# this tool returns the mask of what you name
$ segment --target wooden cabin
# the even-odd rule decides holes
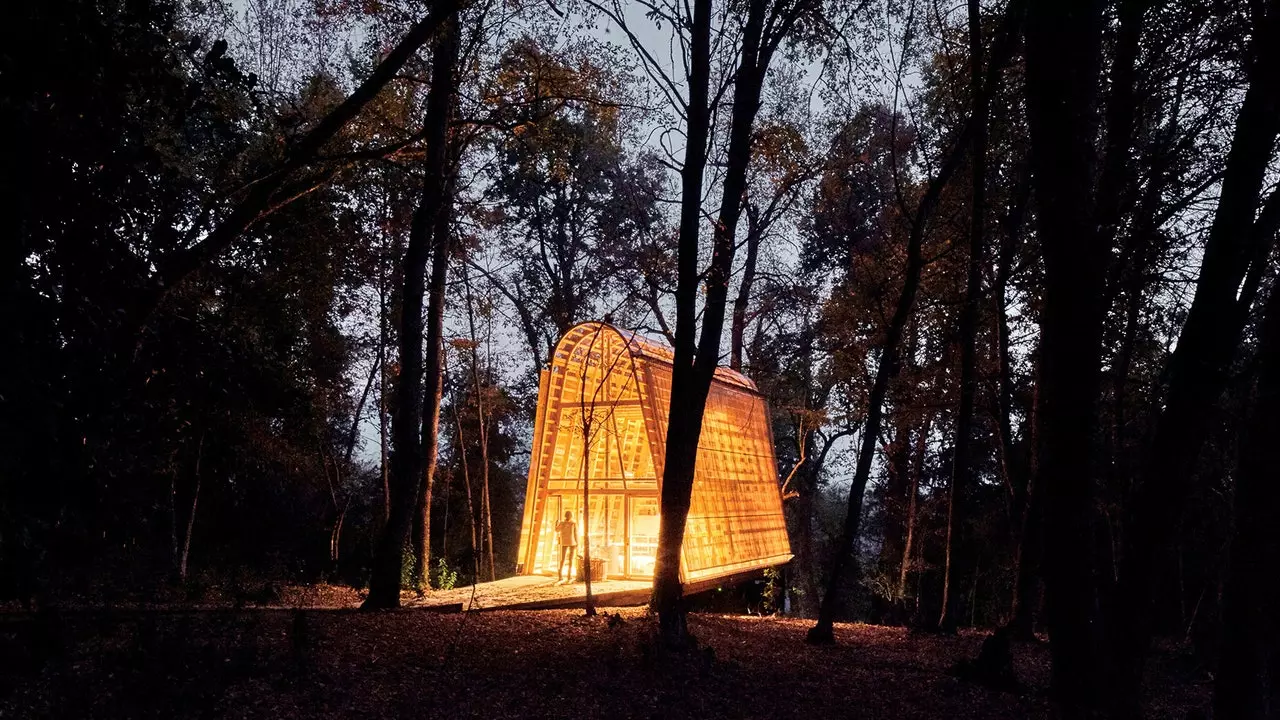
[[[589,322],[572,327],[557,343],[549,368],[542,369],[517,568],[524,575],[556,575],[559,553],[555,529],[567,510],[578,524],[579,554],[585,537],[589,537],[592,559],[604,559],[606,577],[636,579],[653,577],[659,530],[659,502],[671,384],[673,352],[669,347],[605,323]],[[723,366],[717,369],[707,402],[682,553],[681,580],[689,585],[756,571],[788,561],[792,557],[784,519],[767,406],[752,380]]]

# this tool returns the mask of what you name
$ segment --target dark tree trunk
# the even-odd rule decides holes
[[[1280,290],[1273,286],[1263,320],[1257,359],[1257,376],[1253,406],[1241,442],[1234,499],[1235,527],[1224,594],[1222,647],[1214,694],[1215,714],[1225,719],[1260,720],[1280,715],[1280,588],[1273,576],[1280,563],[1280,483],[1276,482],[1274,450],[1280,442]]]
[[[711,264],[705,275],[706,299],[703,309],[703,323],[695,357],[693,345],[697,280],[697,226],[700,220],[702,156],[697,159],[696,195],[689,195],[691,187],[686,184],[682,200],[677,297],[677,340],[673,365],[671,400],[661,492],[661,519],[653,604],[659,616],[659,628],[664,644],[683,648],[688,642],[679,572],[680,555],[690,502],[696,458],[706,400],[717,364],[736,238],[751,151],[752,128],[759,108],[763,79],[779,36],[763,43],[767,0],[752,0],[748,7],[740,60],[735,78],[728,153],[721,204],[713,236]],[[705,12],[708,32],[710,8],[699,1],[696,5],[689,115],[690,155],[698,148],[704,156],[706,141],[705,111],[706,79],[698,77],[709,70],[699,52],[709,52],[709,44],[699,50],[702,16]],[[699,119],[695,144],[695,112]],[[683,179],[686,183],[695,180],[686,173]],[[686,172],[691,158],[686,156]]]
[[[193,474],[194,478],[191,502],[184,533],[178,567],[178,580],[185,581],[188,575],[189,557],[201,485],[201,465],[203,453],[204,433],[202,432],[198,442]]]
[[[912,616],[907,610],[905,603],[906,590],[911,566],[911,558],[914,550],[918,508],[919,484],[923,476],[930,423],[926,420],[918,430],[913,454],[909,492],[905,523],[905,535],[902,548],[900,571],[895,596],[895,600],[899,607],[899,612],[905,620]]]
[[[968,529],[969,499],[972,481],[972,431],[977,381],[976,362],[978,313],[985,248],[984,228],[988,106],[987,96],[982,86],[983,76],[981,9],[978,0],[968,0],[968,34],[969,38],[972,141],[970,155],[971,181],[970,239],[965,298],[959,321],[960,363],[960,389],[953,447],[953,470],[950,484],[941,618],[937,621],[939,629],[952,633],[959,623],[961,593],[953,591],[957,568],[969,568],[973,563]]]
[[[462,472],[462,477],[466,495],[468,520],[470,532],[470,547],[471,551],[473,576],[472,583],[478,582],[480,572],[477,509],[471,484],[462,425],[461,407],[462,403],[461,392],[455,397],[454,414],[458,446],[457,458]]]
[[[1038,426],[1039,391],[1037,383],[1032,400],[1031,414],[1028,424],[1031,429],[1031,436],[1028,443],[1031,451],[1024,485],[1018,541],[1014,559],[1015,583],[1011,606],[1010,618],[1006,625],[1011,639],[1026,641],[1034,640],[1035,612],[1039,606],[1040,572],[1040,558],[1042,550],[1043,492],[1038,485],[1037,477],[1038,437],[1035,431]]]
[[[1033,3],[1028,15],[1026,88],[1034,190],[1037,200],[1039,233],[1045,260],[1045,287],[1041,324],[1038,427],[1039,474],[1036,491],[1044,499],[1044,564],[1052,663],[1051,687],[1058,701],[1069,708],[1097,705],[1096,650],[1091,528],[1094,475],[1092,460],[1102,352],[1103,295],[1108,246],[1093,221],[1094,144],[1097,134],[1096,101],[1100,70],[1102,24],[1102,3],[1093,0],[1073,3]]]
[[[380,529],[385,526],[390,514],[390,495],[388,449],[388,400],[386,384],[387,375],[388,318],[387,282],[385,272],[386,257],[380,259],[380,273],[379,296],[380,304],[379,327],[379,352],[378,356],[379,370],[379,468],[382,486],[382,513],[377,526]]]
[[[478,355],[480,346],[475,323],[473,302],[469,274],[464,266],[463,276],[467,307],[468,325],[472,344],[471,367],[476,399],[482,482],[481,512],[487,568],[490,581],[496,580],[496,571],[494,553],[494,541],[489,480],[489,416],[486,411],[484,399],[484,388],[481,381]]]
[[[815,579],[817,572],[814,548],[813,513],[814,509],[813,493],[807,491],[807,487],[798,489],[798,495],[784,506],[793,519],[791,536],[794,540],[795,556],[792,562],[792,575],[803,591],[803,595],[797,603],[799,612],[802,616],[816,610],[811,601],[817,597],[817,583]]]
[[[683,611],[679,571],[684,529],[690,502],[693,470],[700,426],[689,422],[695,409],[703,406],[692,397],[692,376],[696,337],[696,312],[699,236],[703,182],[709,134],[710,41],[712,6],[711,0],[695,0],[690,35],[689,97],[686,108],[686,150],[681,176],[682,189],[677,256],[676,318],[671,398],[660,501],[661,514],[652,603],[659,616],[660,633],[666,642],[685,645],[687,632]]]
[[[742,371],[744,340],[750,296],[754,283],[759,247],[763,230],[753,212],[748,209],[748,229],[746,241],[746,252],[741,280],[732,310],[730,358],[729,365],[732,369]]]
[[[440,411],[443,388],[443,321],[446,299],[446,285],[452,242],[450,222],[451,210],[451,183],[446,180],[443,204],[438,213],[433,234],[432,260],[428,296],[426,336],[425,389],[421,436],[422,450],[425,466],[418,492],[413,532],[414,547],[413,586],[421,591],[429,584],[430,552],[430,519],[435,476],[438,468],[439,426]]]
[[[1254,220],[1267,167],[1280,125],[1280,32],[1280,2],[1270,0],[1258,16],[1247,69],[1250,82],[1237,118],[1216,213],[1205,245],[1196,292],[1170,363],[1166,396],[1134,495],[1118,589],[1112,653],[1120,663],[1113,687],[1115,708],[1118,714],[1136,715],[1139,711],[1141,680],[1146,653],[1153,630],[1151,607],[1156,567],[1176,528],[1198,456],[1209,429],[1208,419],[1226,384],[1228,366],[1235,353],[1249,309],[1236,298],[1252,262],[1272,241],[1275,232],[1261,233]]]
[[[894,563],[901,558],[907,530],[906,516],[910,501],[911,475],[911,462],[913,454],[912,429],[906,412],[896,412],[894,420],[893,438],[885,449],[886,461],[886,476],[883,507],[884,517],[880,553],[881,563]]]
[[[916,225],[910,233],[905,280],[899,299],[877,359],[877,371],[870,395],[860,443],[857,463],[851,487],[845,520],[828,569],[828,575],[817,622],[807,635],[807,641],[817,644],[834,644],[834,618],[840,601],[839,591],[849,560],[853,558],[861,520],[863,499],[882,419],[884,402],[890,380],[896,375],[900,340],[913,304],[923,265],[921,250],[924,221],[931,213],[917,211]],[[921,204],[922,211],[927,205],[930,212],[937,201],[942,186],[958,165],[960,153],[953,150],[948,163],[933,181]]]
[[[369,594],[362,607],[367,609],[394,608],[400,605],[401,571],[404,548],[420,488],[424,483],[422,448],[419,437],[422,420],[423,362],[423,331],[422,312],[425,272],[433,234],[446,207],[446,150],[450,110],[455,83],[454,73],[458,52],[458,26],[456,6],[447,2],[440,8],[449,19],[436,45],[432,65],[432,84],[428,95],[424,126],[428,132],[423,192],[413,219],[404,260],[404,287],[400,323],[400,374],[397,380],[395,413],[392,421],[391,510],[374,555]],[[439,329],[430,348],[435,349],[428,361],[436,365],[435,382],[430,394],[438,398],[439,378]],[[438,243],[448,243],[446,234]]]
[[[1014,388],[1007,291],[1014,272],[1014,265],[1031,190],[1029,172],[1024,162],[1018,170],[1018,177],[1011,204],[1001,221],[1002,232],[996,259],[996,275],[992,290],[992,295],[997,373],[995,393],[996,399],[996,430],[999,434],[1000,463],[1004,482],[1009,492],[1011,512],[1015,518],[1021,518],[1025,507],[1029,476],[1025,454],[1019,455],[1014,442],[1013,419]],[[1012,525],[1020,527],[1020,521],[1015,521]]]

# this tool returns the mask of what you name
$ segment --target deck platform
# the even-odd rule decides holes
[[[422,598],[406,601],[405,606],[445,612],[471,610],[559,609],[584,607],[586,591],[585,583],[560,584],[552,577],[536,575],[524,575],[442,591],[434,591]],[[603,607],[633,606],[646,604],[650,598],[653,582],[649,580],[610,580],[592,581],[594,604]]]

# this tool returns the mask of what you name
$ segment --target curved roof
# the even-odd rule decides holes
[[[598,328],[608,329],[622,339],[631,355],[671,366],[674,361],[674,350],[666,343],[640,335],[637,331],[621,329],[614,325],[595,321],[589,321],[575,325],[567,331],[557,343],[557,350],[568,343],[575,345],[588,335],[596,332]],[[752,380],[742,373],[723,366],[718,366],[715,371],[715,381],[744,388],[757,393],[759,389]]]

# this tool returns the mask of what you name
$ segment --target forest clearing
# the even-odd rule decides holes
[[[994,690],[955,678],[953,664],[976,653],[982,634],[966,631],[958,636],[912,635],[902,628],[840,623],[836,628],[838,646],[806,646],[804,620],[694,613],[689,622],[701,649],[672,664],[655,661],[644,633],[651,633],[641,608],[603,609],[594,619],[570,610],[516,611],[446,614],[409,610],[373,615],[347,611],[310,610],[301,625],[294,610],[114,614],[66,618],[65,656],[46,660],[44,669],[21,668],[24,652],[15,639],[29,630],[8,617],[0,621],[0,717],[161,718],[185,716],[262,718],[443,716],[460,718],[511,717],[556,718],[983,718],[991,720],[1049,717],[1047,644],[1016,644],[1013,667],[1026,687],[1015,692]],[[1151,718],[1183,719],[1205,713],[1210,693],[1204,671],[1188,659],[1185,648],[1159,648],[1147,679]]]

